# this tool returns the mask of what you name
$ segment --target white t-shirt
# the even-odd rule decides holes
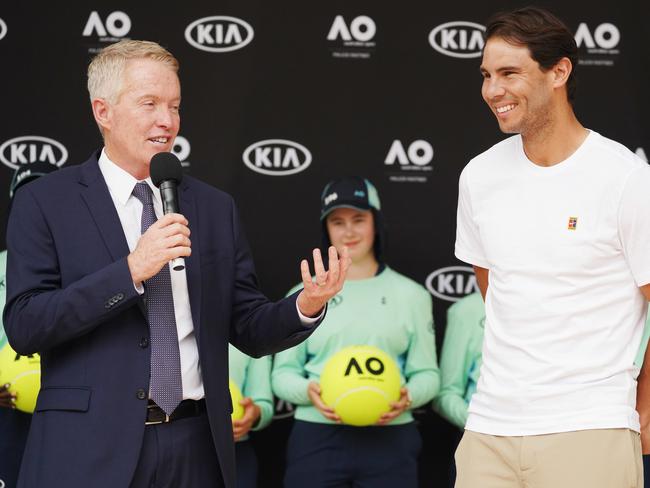
[[[471,160],[460,176],[456,256],[462,261],[489,269],[483,361],[478,387],[469,407],[468,430],[495,435],[531,435],[597,428],[628,428],[639,431],[639,418],[635,409],[637,368],[633,364],[644,326],[647,302],[638,287],[650,282],[650,167],[625,147],[592,131],[581,146],[567,160],[550,167],[539,167],[526,158],[520,135],[508,138]]]

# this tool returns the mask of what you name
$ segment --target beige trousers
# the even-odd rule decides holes
[[[455,488],[643,488],[643,471],[640,434],[627,429],[595,429],[553,434],[515,437],[486,435],[466,430],[455,454],[457,477]]]

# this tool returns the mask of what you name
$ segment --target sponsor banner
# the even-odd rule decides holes
[[[295,174],[304,171],[312,163],[312,157],[311,153],[305,146],[293,141],[282,139],[270,139],[260,141],[250,145],[244,152],[242,158],[246,166],[255,172],[271,176],[285,176]]]
[[[428,40],[431,46],[438,52],[444,55],[456,58],[477,58],[481,56],[484,45],[484,41],[483,37],[485,30],[484,26],[477,23],[466,21],[452,21],[437,26],[430,32]]]
[[[426,140],[417,140],[410,142],[406,142],[396,139],[391,144],[384,162],[385,173],[389,181],[401,183],[426,183],[433,168],[431,164],[434,156],[433,146]]]
[[[327,35],[327,39],[330,44],[330,50],[332,57],[336,58],[359,59],[369,59],[374,53],[376,45],[374,39],[376,32],[376,25],[373,19],[365,15],[358,16],[347,22],[342,15],[337,15],[334,20]]]
[[[171,152],[176,155],[181,162],[181,165],[185,168],[190,167],[190,161],[188,160],[191,150],[191,146],[189,142],[185,137],[178,135],[174,141],[173,147]]]
[[[185,30],[185,39],[192,46],[203,51],[216,53],[231,52],[242,48],[249,44],[254,38],[254,31],[251,25],[247,22],[239,18],[228,16],[211,16],[201,18],[189,24]]]
[[[8,31],[8,29],[7,24],[2,20],[4,19],[0,18],[0,40],[4,38],[6,35]]]
[[[57,141],[46,137],[33,135],[15,137],[0,144],[0,161],[6,166],[14,170],[23,164],[33,163],[38,161],[53,164],[60,167],[67,161],[68,156],[68,152],[64,145]]]
[[[434,271],[428,275],[425,281],[425,286],[433,296],[445,301],[455,302],[467,295],[479,291],[475,275],[472,267],[466,266],[449,266]]]
[[[617,26],[611,23],[607,22],[591,27],[585,21],[579,24],[574,37],[579,50],[579,57],[578,64],[590,66],[604,66],[613,67],[620,53],[618,48],[621,38],[621,33]]]
[[[92,43],[88,45],[88,53],[97,53],[108,44],[114,43],[126,38],[132,27],[132,23],[129,15],[122,11],[114,11],[102,17],[98,11],[92,11],[87,20],[82,32],[82,36]]]

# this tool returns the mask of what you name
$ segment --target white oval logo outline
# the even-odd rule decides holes
[[[242,19],[230,16],[207,16],[199,19],[189,24],[185,30],[185,37],[187,42],[194,47],[201,50],[209,52],[228,52],[243,48],[253,40],[254,36],[254,31],[251,25]],[[192,38],[191,33],[192,29],[202,23],[209,20],[224,20],[241,26],[247,31],[247,38],[241,43],[236,45],[224,47],[210,47],[202,45]]]
[[[312,156],[310,151],[303,145],[293,141],[282,139],[266,139],[252,144],[246,148],[242,156],[243,163],[253,171],[270,176],[285,176],[298,173],[304,171],[312,163]],[[255,148],[273,144],[280,144],[296,148],[305,155],[305,161],[300,167],[287,170],[279,170],[275,171],[257,167],[249,158],[250,154]]]
[[[427,289],[430,293],[436,297],[446,301],[456,302],[467,295],[465,295],[458,297],[451,297],[443,294],[437,291],[432,285],[433,279],[442,274],[453,271],[457,272],[461,271],[470,274],[474,274],[473,268],[468,266],[449,266],[434,271],[428,275],[425,281],[425,285]]]
[[[0,40],[4,38],[6,35],[8,31],[8,27],[7,25],[1,17],[0,19]]]
[[[466,21],[454,21],[450,22],[444,23],[434,28],[429,35],[428,39],[430,44],[434,49],[442,54],[458,58],[470,58],[481,57],[482,51],[467,53],[458,53],[447,50],[437,44],[435,37],[441,30],[451,26],[455,26],[472,27],[481,31],[481,32],[485,32],[485,26],[477,23]]]
[[[54,164],[58,167],[61,167],[67,160],[68,156],[68,152],[63,144],[53,139],[41,136],[22,136],[5,141],[0,147],[0,161],[4,164],[12,169],[18,169],[20,165],[29,163],[21,163],[15,164],[6,159],[4,154],[5,148],[14,143],[26,140],[43,142],[51,144],[58,148],[61,152],[61,159]]]

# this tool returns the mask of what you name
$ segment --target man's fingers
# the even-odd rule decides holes
[[[336,285],[340,274],[340,270],[338,254],[337,250],[334,246],[330,246],[328,250],[329,263],[328,264],[328,277],[327,275],[328,284]]]
[[[164,237],[168,237],[178,235],[189,237],[191,233],[190,229],[185,225],[178,223],[173,223],[169,225],[164,226],[159,229],[160,234]]]
[[[322,258],[320,250],[316,247],[312,252],[314,263],[314,268],[316,277],[316,281],[319,286],[326,284],[327,277]]]
[[[300,264],[301,276],[303,283],[303,288],[307,289],[308,287],[312,285],[312,278],[310,273],[309,264],[307,260],[303,259]]]
[[[181,225],[187,226],[188,222],[186,218],[181,214],[175,213],[170,213],[164,215],[153,224],[151,225],[157,225],[162,228],[171,224],[176,223],[183,224]]]

